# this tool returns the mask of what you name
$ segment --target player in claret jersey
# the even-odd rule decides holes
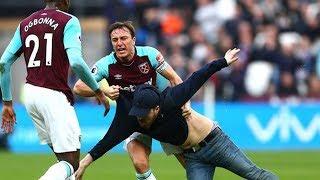
[[[149,155],[151,152],[152,139],[148,136],[137,132],[135,128],[139,126],[136,120],[128,116],[135,87],[142,84],[152,84],[162,91],[166,88],[169,81],[173,86],[181,83],[182,81],[169,64],[166,63],[162,55],[157,49],[147,46],[135,46],[135,32],[134,28],[130,22],[117,22],[109,26],[109,36],[113,46],[113,52],[99,60],[91,70],[97,82],[106,79],[111,86],[103,91],[112,99],[116,100],[117,104],[115,117],[107,133],[88,154],[90,162],[96,160],[116,145],[128,137],[126,141],[126,146],[136,171],[136,177],[140,180],[154,180],[155,178],[149,166]],[[74,87],[74,91],[78,94],[84,96],[93,96],[92,91],[79,80]],[[180,151],[174,146],[167,144],[162,144],[164,151],[168,154],[175,154],[179,161],[181,160]],[[82,166],[88,165],[82,160],[80,166],[76,174],[80,179],[84,172]]]
[[[2,97],[3,99],[2,122],[2,128],[9,134],[12,130],[16,120],[12,104],[11,85],[11,66],[19,56],[23,53],[25,59],[27,71],[26,83],[24,89],[26,96],[25,105],[28,112],[32,119],[37,131],[42,144],[48,144],[54,152],[59,162],[51,166],[45,174],[39,179],[50,179],[61,180],[74,178],[73,174],[78,168],[79,163],[80,141],[80,130],[78,122],[73,106],[74,100],[72,92],[67,83],[69,65],[84,83],[85,82],[93,91],[95,96],[102,102],[105,107],[107,112],[109,108],[109,104],[105,96],[92,76],[88,67],[82,58],[80,37],[81,31],[79,20],[75,17],[62,11],[67,11],[70,5],[70,0],[45,0],[46,8],[34,13],[22,21],[19,25],[10,43],[1,57],[0,64]]]

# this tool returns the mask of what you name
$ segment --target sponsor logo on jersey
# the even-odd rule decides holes
[[[77,39],[78,43],[79,43],[83,42],[81,40],[81,33],[78,33],[77,35]]]
[[[117,80],[121,80],[122,79],[122,75],[121,74],[118,74],[114,75],[114,78]]]
[[[138,66],[139,69],[141,73],[146,74],[149,72],[150,68],[148,62],[145,62],[139,65]]]
[[[120,90],[131,92],[134,92],[136,88],[136,85],[128,85],[130,86],[121,87]],[[152,85],[152,77],[151,79],[143,83],[143,84],[147,84]]]

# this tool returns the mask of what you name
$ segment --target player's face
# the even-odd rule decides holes
[[[125,28],[122,28],[116,29],[111,32],[110,36],[114,51],[115,51],[116,55],[121,61],[126,62],[130,62],[134,55],[135,51],[135,38],[131,36],[129,29]]]
[[[149,129],[157,117],[160,110],[159,106],[158,106],[154,108],[153,108],[149,111],[148,115],[144,117],[137,117],[139,125],[143,128],[145,129]]]

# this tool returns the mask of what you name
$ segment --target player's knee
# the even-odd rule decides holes
[[[135,158],[137,159],[133,159],[133,163],[135,168],[138,173],[144,173],[148,171],[149,169],[149,164],[147,159],[141,158]]]

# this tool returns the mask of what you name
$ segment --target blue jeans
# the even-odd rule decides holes
[[[248,158],[230,139],[219,127],[213,130],[215,134],[214,138],[198,151],[189,153],[183,153],[186,161],[187,180],[212,180],[214,175],[215,168],[220,167],[224,168],[244,178],[251,180],[276,180],[279,178],[272,173],[258,167],[252,162]]]

